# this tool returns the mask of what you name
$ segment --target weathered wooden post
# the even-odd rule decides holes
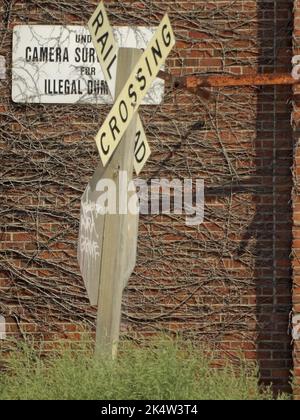
[[[168,55],[176,43],[168,16],[164,16],[148,47],[144,52],[134,49],[119,49],[115,42],[103,3],[99,3],[88,24],[93,43],[103,72],[111,91],[112,81],[116,74],[115,104],[95,138],[102,164],[97,169],[82,199],[80,236],[78,250],[79,262],[90,300],[92,305],[98,305],[96,340],[96,354],[107,354],[114,357],[116,353],[120,327],[122,296],[123,290],[134,268],[136,256],[138,225],[138,212],[130,214],[128,206],[129,193],[128,185],[132,180],[133,168],[138,175],[150,155],[150,149],[137,111]],[[115,212],[100,213],[97,204],[99,197],[98,181],[106,179],[114,182]],[[87,256],[82,250],[85,245],[86,234],[92,247]],[[126,189],[122,177],[126,178]],[[138,154],[143,149],[142,155]],[[136,191],[130,194],[136,195]]]
[[[126,242],[132,243],[129,237],[128,226],[132,226],[133,230],[132,234],[137,235],[134,227],[138,225],[138,215],[129,215],[127,206],[125,214],[122,214],[121,208],[120,198],[123,198],[123,203],[128,203],[127,191],[120,191],[119,179],[122,174],[126,173],[128,182],[132,180],[134,161],[134,154],[137,114],[135,114],[130,123],[129,127],[126,131],[109,165],[108,176],[115,181],[117,202],[116,205],[117,214],[107,214],[104,221],[103,242],[103,247],[101,261],[101,280],[99,290],[96,341],[96,353],[110,353],[115,356],[119,335],[121,312],[122,295],[124,284],[123,278],[126,271],[128,271],[128,262],[123,256],[129,256],[126,251]],[[116,88],[115,97],[119,95],[132,70],[141,54],[141,50],[120,48],[118,54],[118,62],[116,80]],[[136,249],[130,249],[132,256],[131,260],[135,260]],[[133,223],[127,223],[130,216]],[[127,197],[120,197],[124,193]]]

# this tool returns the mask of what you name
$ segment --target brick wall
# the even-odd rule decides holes
[[[147,337],[158,332],[179,332],[215,349],[220,363],[226,357],[236,360],[241,349],[249,360],[257,360],[262,378],[267,383],[273,382],[274,389],[288,390],[292,363],[291,337],[289,333],[289,318],[292,307],[292,280],[290,259],[292,234],[291,204],[293,147],[293,135],[290,121],[293,90],[287,87],[237,88],[214,90],[209,101],[166,87],[165,104],[155,109],[144,107],[141,112],[153,154],[142,176],[204,178],[206,187],[204,224],[193,228],[185,226],[184,217],[141,216],[137,266],[124,296],[122,331],[124,337]],[[92,174],[98,159],[93,137],[108,111],[105,107],[14,105],[10,99],[10,80],[12,28],[16,24],[85,24],[95,6],[95,1],[12,1],[1,2],[0,53],[8,61],[7,79],[0,82],[1,229],[0,238],[0,313],[6,317],[9,332],[15,334],[32,333],[52,346],[58,339],[77,339],[85,328],[95,328],[95,311],[89,307],[76,261],[76,250],[80,196]],[[169,12],[179,42],[167,65],[173,74],[205,73],[246,74],[259,72],[289,72],[292,54],[293,1],[218,0],[210,1],[106,2],[114,25],[156,25],[165,11]],[[295,250],[297,246],[297,226],[295,222]],[[294,275],[297,275],[297,262],[294,258]],[[295,191],[294,207],[297,212],[297,195]]]
[[[293,304],[294,334],[295,334],[293,358],[294,358],[294,371],[295,383],[294,390],[295,398],[300,399],[300,343],[298,338],[297,319],[300,313],[300,308],[299,304],[300,300],[299,277],[299,205],[300,201],[299,194],[299,176],[300,172],[299,167],[300,160],[299,159],[299,103],[298,96],[300,91],[298,87],[294,87],[294,109],[292,117],[294,128],[294,164],[293,169],[294,173],[293,206],[293,242],[292,246],[293,264]],[[294,55],[300,55],[300,2],[295,0],[294,9]]]

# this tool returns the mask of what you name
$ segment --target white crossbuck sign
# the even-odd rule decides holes
[[[122,292],[135,266],[138,230],[138,214],[123,213],[111,215],[97,211],[100,196],[98,186],[100,180],[107,179],[111,180],[116,178],[116,173],[125,171],[131,182],[133,168],[138,175],[151,154],[143,126],[137,111],[171,50],[176,43],[169,18],[165,15],[144,53],[131,49],[119,49],[115,41],[103,2],[101,2],[87,23],[100,64],[115,103],[95,138],[101,161],[86,189],[81,201],[81,215],[78,254],[79,263],[91,305],[98,305],[96,348],[102,352],[105,349],[113,353],[114,345],[118,340],[121,308]],[[136,191],[130,194],[137,201]],[[116,92],[112,91],[116,79]]]

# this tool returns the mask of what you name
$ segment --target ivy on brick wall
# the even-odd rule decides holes
[[[154,177],[205,178],[205,219],[202,225],[187,228],[184,216],[141,216],[137,265],[124,296],[122,332],[129,337],[147,336],[159,331],[180,332],[220,346],[233,356],[237,347],[255,351],[255,340],[263,331],[271,336],[275,328],[268,313],[276,313],[278,332],[286,335],[284,352],[289,346],[289,338],[286,334],[290,305],[287,283],[289,276],[289,235],[280,229],[283,218],[289,223],[289,202],[291,183],[288,178],[291,159],[292,138],[289,123],[289,90],[249,88],[213,89],[210,100],[178,90],[167,84],[164,103],[155,107],[141,107],[141,114],[153,153],[142,175],[146,180]],[[0,54],[5,56],[8,68],[8,78],[0,81],[0,183],[1,205],[0,284],[1,290],[0,313],[16,324],[19,332],[34,331],[53,341],[56,337],[67,336],[70,325],[94,326],[95,312],[89,305],[76,259],[80,198],[99,159],[93,138],[109,110],[106,106],[74,105],[16,105],[10,101],[12,29],[15,24],[85,24],[96,5],[96,1],[47,0],[5,1],[2,6]],[[243,1],[144,1],[105,2],[113,25],[156,25],[167,10],[177,37],[177,45],[167,64],[169,71],[176,75],[191,74],[238,74],[289,69],[286,51],[290,48],[291,2],[281,2],[277,14],[279,35],[274,46],[274,20],[269,18],[274,6],[269,2]],[[277,300],[278,293],[287,299],[280,304]],[[280,189],[274,189],[275,177]],[[281,263],[273,263],[275,255]]]

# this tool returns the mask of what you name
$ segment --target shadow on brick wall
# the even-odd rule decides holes
[[[291,206],[292,174],[291,176],[293,140],[292,128],[290,123],[292,90],[289,86],[267,87],[259,87],[257,107],[257,134],[255,142],[256,158],[255,184],[258,192],[256,196],[256,213],[240,245],[239,253],[243,253],[250,238],[256,237],[256,267],[255,271],[257,304],[257,320],[258,326],[257,349],[259,367],[262,380],[265,384],[273,384],[274,390],[290,391],[292,360],[291,338],[289,330],[289,318],[292,307],[292,285],[290,256],[292,235]],[[258,1],[259,24],[258,28],[260,45],[259,72],[289,72],[292,55],[292,16],[293,0],[271,2],[267,1]]]

